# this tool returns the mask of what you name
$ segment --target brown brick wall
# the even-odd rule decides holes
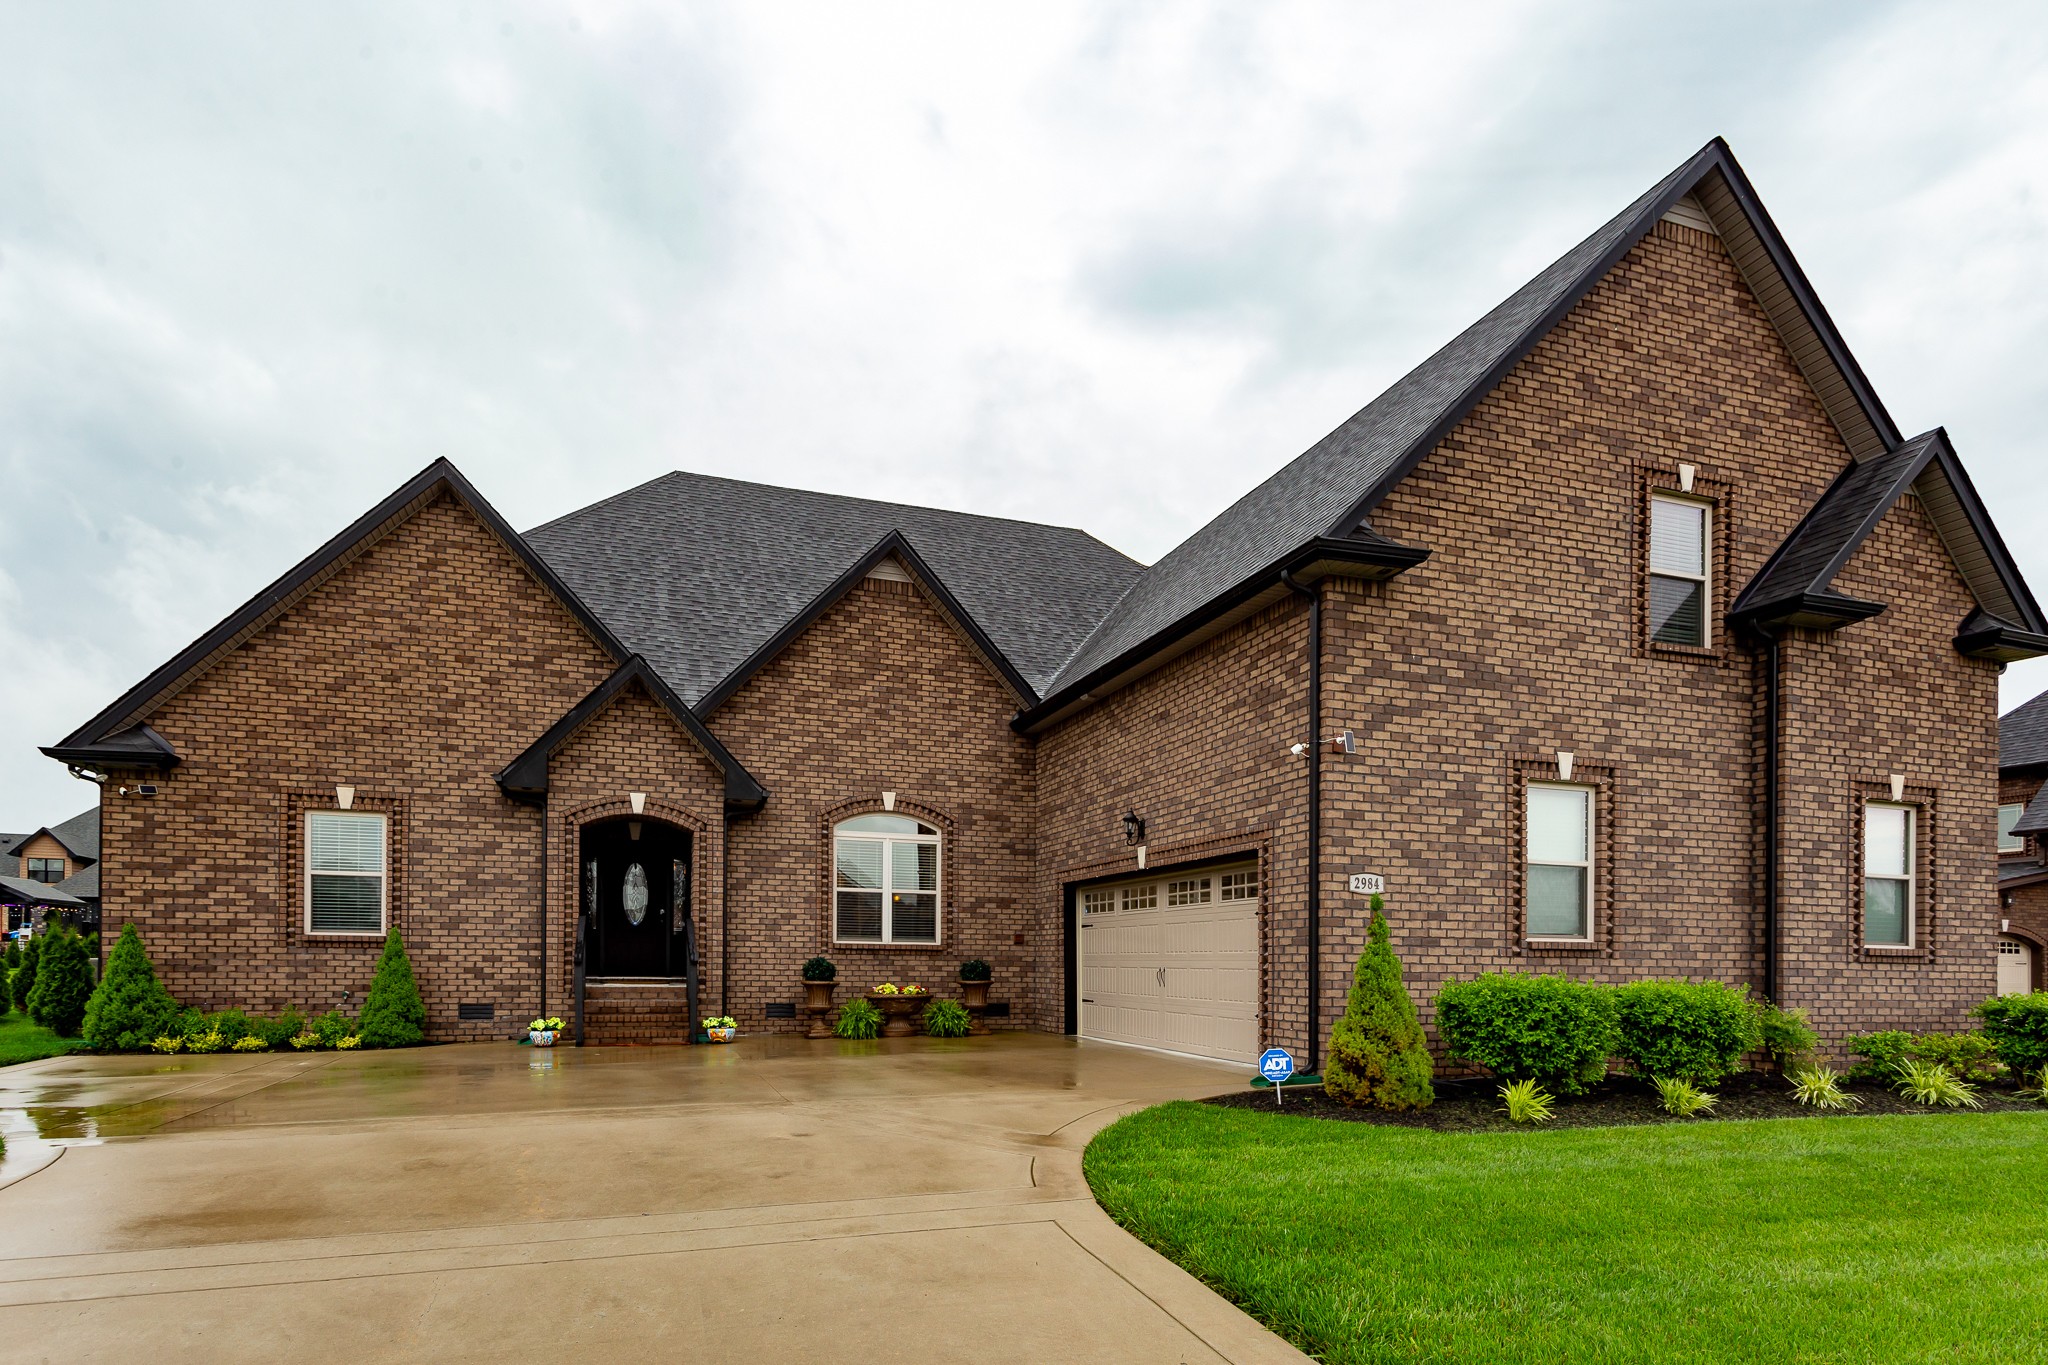
[[[444,495],[392,531],[281,618],[226,656],[150,717],[185,760],[160,778],[155,798],[107,795],[103,809],[103,902],[108,928],[135,921],[166,983],[182,1002],[203,1008],[328,1009],[350,991],[353,1010],[368,987],[381,941],[307,936],[302,930],[298,813],[334,804],[336,784],[356,786],[358,807],[393,815],[391,915],[406,937],[436,1037],[498,1037],[519,1027],[540,1007],[541,813],[505,799],[490,777],[611,671],[604,652],[471,513]],[[458,1003],[494,1003],[499,1013],[491,1023],[456,1023]]]
[[[730,1011],[745,1030],[801,1031],[803,1020],[766,1020],[767,1001],[800,1001],[799,968],[810,955],[823,952],[839,966],[837,1001],[881,981],[916,982],[937,993],[957,995],[957,967],[965,958],[984,957],[996,970],[990,999],[1013,1003],[1013,1025],[1040,1018],[1030,932],[1039,919],[1028,895],[1034,848],[1032,746],[1008,727],[1019,703],[943,614],[912,584],[870,581],[853,589],[706,721],[773,795],[762,811],[731,826]],[[880,808],[882,791],[897,792],[898,810],[934,821],[944,832],[940,944],[937,948],[834,946],[830,935],[828,826],[835,820]],[[707,955],[718,956],[720,923],[708,919]]]

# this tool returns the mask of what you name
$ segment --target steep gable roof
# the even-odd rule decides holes
[[[2001,717],[1999,723],[1999,759],[2001,771],[2048,766],[2048,691],[2044,691]]]
[[[560,577],[587,601],[693,705],[703,703],[893,531],[914,545],[934,583],[949,592],[1001,661],[1035,693],[1138,575],[1142,566],[1080,530],[678,472],[663,476],[527,532],[527,539]]]
[[[1916,492],[1979,607],[1963,625],[1957,647],[1989,657],[2018,658],[2048,647],[2048,639],[2029,650],[2025,637],[2048,631],[2048,626],[1963,469],[1944,430],[1937,428],[1883,453],[1858,460],[1848,465],[1737,597],[1729,616],[1738,625],[1828,628],[1877,614],[1885,605],[1834,593],[1833,581],[1901,497]]]
[[[1366,520],[1382,500],[1660,220],[1672,211],[1709,218],[1853,454],[1880,452],[1898,443],[1898,433],[1724,142],[1716,138],[1616,216],[1311,448],[1232,505],[1148,570],[1063,666],[1030,724],[1061,709],[1074,695],[1130,671],[1139,657],[1253,576],[1272,573],[1293,548],[1315,538],[1351,537],[1371,531]]]
[[[0,836],[9,840],[4,849],[6,855],[18,859],[26,845],[37,837],[47,834],[58,842],[72,857],[87,861],[97,861],[100,856],[100,834],[99,807],[95,806],[55,825],[42,827],[30,833],[17,836]]]
[[[621,662],[632,654],[448,460],[439,458],[56,745],[43,748],[44,753],[65,762],[85,765],[160,767],[177,762],[169,744],[139,721],[233,650],[248,640],[439,496],[451,495],[477,517],[519,560],[540,585],[561,603],[612,658]]]
[[[549,765],[553,755],[617,698],[630,684],[639,683],[708,756],[724,777],[726,803],[731,807],[752,808],[760,806],[769,794],[640,655],[633,655],[495,776],[499,787],[508,795],[527,798],[546,794],[549,786]]]

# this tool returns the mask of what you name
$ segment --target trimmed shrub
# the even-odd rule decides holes
[[[1357,961],[1345,1011],[1332,1030],[1323,1080],[1325,1093],[1342,1104],[1400,1110],[1421,1108],[1433,1103],[1433,1063],[1414,1003],[1403,985],[1401,963],[1392,948],[1381,896],[1372,896],[1368,945]]]
[[[39,956],[48,934],[33,935],[22,948],[20,963],[10,979],[11,1002],[14,1009],[26,1015],[29,1011],[29,998],[34,986]]]
[[[1894,1081],[1916,1040],[1914,1034],[1904,1030],[1884,1030],[1865,1034],[1850,1034],[1844,1043],[1851,1056],[1864,1059],[1853,1064],[1845,1077],[1851,1081],[1877,1081],[1889,1085]]]
[[[1931,1032],[1917,1037],[1907,1054],[1914,1059],[1943,1066],[1957,1078],[1966,1081],[1987,1081],[1997,1079],[2005,1073],[2006,1067],[1998,1058],[1995,1045],[1988,1036],[1980,1032],[1953,1034]]]
[[[856,996],[842,1007],[833,1028],[834,1035],[842,1039],[865,1040],[879,1037],[883,1023],[882,1015],[878,1007],[864,997]]]
[[[952,1038],[967,1036],[971,1029],[971,1015],[960,1002],[949,999],[935,999],[923,1010],[923,1022],[926,1034],[933,1037]]]
[[[1818,1047],[1818,1036],[1810,1024],[1805,1009],[1786,1010],[1770,1003],[1758,1001],[1754,1006],[1763,1048],[1772,1058],[1781,1074],[1790,1075],[1803,1069]]]
[[[232,1008],[204,1016],[202,1027],[208,1031],[220,1033],[225,1047],[232,1049],[244,1039],[255,1033],[259,1022],[239,1009]]]
[[[1992,1041],[1999,1059],[2015,1072],[2035,1074],[2048,1067],[2048,991],[1994,997],[1981,1003],[1973,1012],[1982,1022],[1981,1033]]]
[[[289,1007],[275,1020],[253,1020],[255,1033],[269,1048],[280,1048],[291,1045],[293,1039],[305,1031],[305,1019],[303,1013],[295,1007]]]
[[[836,980],[836,967],[830,960],[822,956],[815,956],[803,964],[801,971],[801,979],[806,982],[831,982]]]
[[[362,1012],[360,1029],[361,1045],[373,1048],[412,1046],[424,1042],[426,1013],[399,930],[395,926],[390,930]],[[316,1021],[315,1030],[325,1033]]]
[[[1447,982],[1435,997],[1436,1022],[1451,1058],[1479,1064],[1505,1080],[1533,1079],[1555,1083],[1567,1093],[1581,1093],[1604,1077],[1608,1060],[1620,1042],[1611,990],[1563,976],[1489,973],[1468,982]]]
[[[1745,989],[1716,981],[1640,980],[1615,987],[1613,993],[1620,1036],[1618,1054],[1641,1075],[1659,1079],[1681,1079],[1697,1085],[1709,1084],[1741,1069],[1742,1056],[1762,1044],[1759,1022]]]
[[[328,1049],[336,1048],[343,1038],[356,1035],[359,1031],[355,1020],[338,1010],[332,1010],[309,1021],[306,1027],[308,1032],[316,1039],[316,1046]]]
[[[79,935],[65,927],[51,933],[42,950],[33,989],[28,1000],[30,1018],[62,1037],[77,1037],[94,990],[92,962]]]
[[[83,1036],[88,1044],[99,1051],[137,1051],[153,1045],[153,1040],[175,1032],[182,1037],[181,1010],[157,979],[138,932],[131,923],[124,926],[108,958],[105,973],[88,1002],[83,1023]]]

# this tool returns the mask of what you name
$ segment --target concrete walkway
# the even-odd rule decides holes
[[[1089,1197],[1079,1163],[1087,1138],[1123,1111],[1241,1087],[1243,1070],[1068,1039],[1015,1034],[983,1039],[844,1043],[761,1037],[726,1047],[580,1050],[473,1044],[389,1053],[63,1058],[1,1070],[0,1354],[23,1361],[560,1360],[585,1351],[620,1360],[1300,1361],[1307,1359],[1112,1224]]]

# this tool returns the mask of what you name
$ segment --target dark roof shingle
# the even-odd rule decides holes
[[[1141,571],[1143,566],[1080,530],[678,472],[669,474],[526,532],[525,540],[632,650],[642,655],[693,706],[894,529],[900,532],[1018,672],[1039,690]]]
[[[2044,691],[2001,717],[1999,723],[1999,760],[2001,769],[2048,766],[2048,691]]]

